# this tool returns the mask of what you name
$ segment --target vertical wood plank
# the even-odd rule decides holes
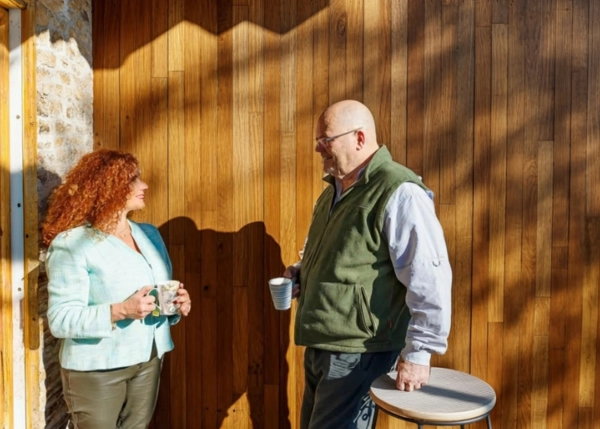
[[[549,323],[552,328],[549,333],[549,346],[550,350],[549,359],[548,390],[548,413],[547,422],[549,428],[559,429],[563,427],[564,394],[565,394],[563,385],[564,381],[565,349],[566,338],[564,308],[569,305],[569,292],[564,285],[568,283],[568,247],[553,246],[552,261],[552,278]]]
[[[346,64],[347,25],[346,4],[345,0],[331,0],[328,8],[329,18],[329,56],[328,60],[329,66],[329,103],[332,104],[347,98],[346,91],[346,72],[348,68]]]
[[[43,412],[41,401],[35,399],[41,396],[41,385],[43,381],[40,371],[40,360],[44,357],[40,352],[40,328],[44,325],[40,323],[39,314],[38,278],[40,274],[39,267],[39,241],[38,232],[39,228],[37,178],[37,142],[38,122],[37,117],[36,54],[35,37],[37,4],[32,4],[21,12],[21,36],[23,91],[23,134],[24,144],[22,157],[24,209],[23,213],[25,289],[23,311],[25,354],[25,376],[26,418],[28,422],[37,421],[38,416]]]
[[[186,381],[189,377],[188,372],[191,368],[188,364],[187,353],[186,330],[190,329],[187,325],[187,318],[184,318],[175,326],[171,328],[171,335],[176,348],[168,354],[169,365],[167,366],[169,373],[169,388],[165,389],[167,394],[169,407],[170,421],[169,423],[171,427],[189,427],[186,410],[192,402],[191,398],[188,394]],[[168,248],[174,269],[173,277],[183,282],[185,281],[185,249],[184,245],[175,245],[171,244]],[[157,428],[162,426],[157,425]]]
[[[252,207],[251,217],[252,223],[249,232],[250,247],[252,250],[248,275],[249,338],[248,395],[251,407],[251,419],[248,424],[257,427],[266,427],[265,396],[266,398],[264,371],[265,349],[265,306],[269,304],[269,296],[265,286],[264,259],[267,236],[264,221],[264,134],[265,112],[264,100],[265,94],[265,49],[264,22],[265,6],[263,0],[249,2],[249,20],[256,25],[249,26],[249,71],[248,75],[249,95],[248,105],[249,113],[249,130],[250,140],[249,145],[255,154],[252,179],[256,181],[254,188],[257,192],[257,198]]]
[[[582,339],[580,361],[579,407],[594,407],[596,392],[597,368],[598,312],[598,306],[600,278],[599,272],[600,248],[597,241],[600,237],[600,217],[586,220],[586,231],[584,242],[584,268],[582,288]]]
[[[456,114],[456,157],[457,161],[456,172],[456,256],[453,267],[453,308],[471,308],[472,304],[473,234],[473,216],[474,120],[475,115],[474,106],[475,87],[474,80],[475,30],[475,0],[459,3],[457,38],[457,76],[463,76],[457,81]],[[456,335],[452,334],[450,338],[449,352],[453,354],[454,368],[470,373],[471,335]],[[453,312],[452,327],[453,332],[470,332],[471,313]],[[459,350],[466,351],[461,354]]]
[[[168,22],[169,32],[167,44],[168,44],[168,71],[183,71],[184,67],[184,49],[185,45],[184,40],[184,26],[185,0],[169,0],[168,5]]]
[[[107,100],[102,95],[102,90],[104,82],[105,54],[106,37],[103,37],[105,33],[104,31],[105,13],[106,5],[110,3],[107,2],[101,6],[99,4],[92,15],[92,39],[94,43],[92,45],[92,57],[94,62],[93,85],[93,97],[97,100],[94,104],[93,114],[94,130],[94,148],[99,145],[99,140],[104,137],[104,119]]]
[[[406,158],[407,166],[413,170],[416,174],[422,175],[423,171],[424,105],[424,2],[408,2],[408,28],[407,32],[408,48],[408,94],[407,117],[408,128],[407,129],[407,154]]]
[[[440,74],[442,82],[439,96],[440,100],[440,107],[441,125],[438,133],[440,158],[439,203],[455,204],[456,163],[457,165],[456,152],[457,141],[456,136],[456,113],[457,59],[454,48],[458,45],[458,4],[447,4],[442,7],[442,31],[440,43],[442,44],[441,53]]]
[[[548,398],[548,336],[544,335],[534,336],[533,351],[532,358],[535,362],[533,373],[532,406],[531,423],[531,427],[536,428],[545,429],[547,420]]]
[[[423,166],[423,180],[435,194],[439,194],[439,165],[440,143],[444,121],[441,106],[442,77],[441,72],[441,59],[444,55],[442,42],[441,15],[442,8],[440,2],[425,2],[424,86],[424,134],[423,151],[424,155]],[[439,212],[439,198],[433,200]]]
[[[151,60],[151,77],[168,78],[169,32],[169,6],[173,2],[161,0],[151,0],[152,25]],[[190,40],[187,33],[184,39],[186,43],[186,50]],[[199,50],[195,49],[194,52],[195,55]]]
[[[521,285],[522,205],[523,152],[525,97],[525,57],[522,32],[524,28],[526,14],[523,2],[509,4],[508,53],[508,92],[507,161],[507,182],[506,207],[505,258],[504,313],[503,320],[507,321],[504,332],[504,347],[505,353],[504,368],[518,367],[519,324],[514,321],[519,319],[520,311],[519,292]],[[518,410],[518,371],[508,371],[503,373],[503,383],[502,388],[503,402],[502,416],[504,425],[508,427],[516,427]]]
[[[550,331],[550,326],[549,322],[550,318],[551,300],[549,297],[539,297],[535,299],[534,306],[534,324],[533,333],[538,336],[543,335],[549,335]]]
[[[185,206],[186,195],[185,190],[185,170],[182,166],[181,160],[186,158],[185,121],[184,108],[185,94],[184,90],[185,86],[185,76],[183,72],[169,72],[168,85],[168,160],[167,167],[168,175],[167,179],[169,196],[168,203],[169,218],[171,219],[183,216],[186,214]],[[178,224],[171,224],[168,231],[170,244],[185,245],[185,229]]]
[[[488,301],[488,316],[491,321],[499,322],[503,321],[504,287],[505,218],[506,196],[506,163],[507,107],[508,75],[508,26],[504,24],[492,24],[492,43],[491,88],[492,92],[491,101],[491,150],[490,199],[489,225],[490,231],[490,247],[489,251],[490,265],[489,273],[490,283],[490,297]]]
[[[548,428],[561,429],[563,425],[564,398],[565,394],[563,373],[566,360],[565,343],[565,329],[566,323],[563,310],[569,301],[569,293],[564,286],[568,281],[569,188],[569,181],[560,179],[562,177],[568,177],[570,168],[571,118],[572,99],[571,90],[571,76],[572,70],[571,61],[573,17],[573,5],[571,0],[558,0],[556,4],[557,14],[556,23],[555,94],[553,162],[553,194],[552,215],[555,220],[552,224],[552,274],[550,324],[553,328],[550,332],[549,342],[551,350],[549,358]]]
[[[5,234],[4,231],[10,231],[10,169],[9,118],[8,114],[9,102],[9,48],[9,13],[0,8],[4,12],[0,18],[0,229],[3,233],[0,237],[0,325],[3,332],[12,332],[12,309],[10,249],[10,234]],[[12,412],[13,408],[12,355],[12,335],[0,335],[0,364],[3,369],[0,375],[0,420],[6,423],[9,427],[13,425]]]
[[[233,195],[233,228],[238,230],[251,221],[258,211],[256,206],[260,203],[259,181],[259,157],[262,153],[256,150],[256,143],[247,138],[250,134],[249,97],[249,62],[248,27],[247,23],[248,15],[248,9],[244,6],[233,6],[233,22],[238,23],[232,30],[232,94],[233,98],[231,108],[233,112],[232,154],[233,187],[231,191]],[[234,280],[236,286],[241,286],[245,276],[243,272],[239,272],[238,267],[234,267]],[[239,257],[244,258],[249,250],[241,247]]]
[[[313,172],[312,201],[316,201],[318,197],[321,193],[325,185],[322,179],[323,174],[321,156],[314,151],[316,144],[315,139],[317,120],[321,113],[327,108],[330,103],[329,90],[329,77],[330,73],[329,66],[329,48],[330,44],[329,19],[329,8],[321,11],[315,11],[316,15],[313,19],[315,24],[314,31],[313,51],[314,63],[320,66],[313,67],[313,92],[314,102],[311,134],[310,134],[313,151]],[[310,209],[306,208],[306,213],[297,212],[299,216],[311,216],[313,205],[312,203]],[[304,244],[299,242],[299,246]]]
[[[218,427],[218,405],[217,395],[219,379],[218,374],[215,370],[218,366],[218,344],[220,340],[218,320],[217,293],[221,281],[217,261],[218,250],[217,233],[217,213],[219,197],[217,151],[213,143],[218,141],[217,115],[218,109],[218,92],[219,88],[218,71],[217,4],[209,0],[203,0],[196,8],[198,14],[190,17],[203,26],[198,31],[201,99],[200,110],[200,132],[203,141],[212,143],[200,145],[200,155],[199,168],[202,178],[198,192],[193,201],[200,205],[201,217],[199,226],[202,232],[201,243],[201,264],[200,268],[202,295],[202,339],[203,343],[202,366],[202,428]],[[190,12],[193,7],[186,7]]]
[[[538,119],[538,135],[537,139],[543,141],[549,141],[554,139],[554,127],[555,107],[554,103],[555,71],[556,31],[557,0],[549,0],[544,2],[540,2],[540,7],[536,19],[540,21],[539,38],[539,99],[538,111],[536,115]]]
[[[589,117],[588,123],[587,158],[586,216],[595,217],[600,216],[600,193],[594,184],[600,183],[600,165],[598,144],[600,137],[600,83],[594,77],[600,73],[600,31],[598,31],[598,25],[600,25],[600,5],[596,2],[591,1],[589,4],[590,9],[589,16],[590,21],[589,28],[589,59],[588,102],[587,110]]]
[[[299,246],[296,242],[297,233],[295,220],[297,195],[297,166],[294,154],[297,152],[296,143],[296,117],[298,113],[296,109],[298,93],[295,85],[298,60],[297,56],[298,42],[297,16],[298,0],[282,0],[281,5],[281,28],[285,30],[281,35],[280,44],[283,54],[280,60],[280,70],[282,78],[280,82],[280,94],[283,100],[290,100],[280,105],[281,152],[280,175],[281,185],[280,228],[281,259],[286,266],[296,261]],[[292,327],[288,318],[282,315],[279,320],[280,326],[280,339],[279,348],[281,356],[285,358],[281,369],[287,369],[287,374],[280,373],[281,380],[287,379],[287,392],[281,391],[280,393],[287,393],[287,402],[289,406],[289,422],[299,422],[299,408],[297,400],[297,387],[293,380],[301,379],[302,375],[301,367],[296,362],[298,349],[288,346],[292,337]],[[282,404],[286,399],[282,398]]]
[[[281,275],[280,248],[275,244],[281,242],[281,232],[280,227],[281,219],[279,207],[282,201],[281,184],[279,179],[281,161],[280,154],[280,112],[279,107],[281,100],[280,69],[279,30],[281,25],[280,18],[280,2],[274,2],[265,8],[265,25],[273,31],[265,33],[265,82],[269,83],[269,89],[265,93],[265,111],[269,113],[269,120],[265,122],[264,136],[265,174],[264,190],[265,194],[264,215],[268,235],[273,239],[274,243],[265,243],[265,279]],[[277,403],[278,409],[271,400],[269,406],[265,405],[265,412],[277,412],[276,427],[283,427],[287,418],[281,411],[283,407],[287,407],[287,398],[285,388],[279,381],[286,379],[284,364],[280,359],[279,341],[280,337],[279,314],[272,306],[265,306],[265,389],[272,394],[278,393]]]
[[[296,99],[296,143],[297,183],[299,191],[296,198],[296,215],[297,221],[295,239],[297,252],[302,248],[310,224],[312,209],[314,203],[312,190],[314,186],[314,181],[321,182],[320,178],[314,176],[314,170],[319,167],[313,165],[314,145],[314,138],[316,123],[313,123],[314,89],[315,82],[313,73],[315,69],[314,52],[314,46],[315,30],[310,17],[313,12],[312,4],[305,2],[298,2],[298,19],[303,22],[298,28],[297,39],[298,49],[296,83],[298,97]],[[297,253],[294,259],[291,263],[298,259]]]
[[[94,149],[104,148],[113,149],[119,148],[120,130],[120,66],[122,58],[120,56],[121,22],[120,18],[121,6],[117,0],[108,0],[99,4],[95,4],[92,17],[95,22],[93,40],[97,41],[93,44],[94,72]]]
[[[497,402],[491,414],[494,424],[503,428],[502,413],[502,396],[497,393],[502,391],[502,380],[504,368],[503,363],[504,349],[502,341],[490,341],[488,344],[488,368],[485,379],[495,390],[497,398]],[[503,330],[504,324],[500,322],[490,322],[488,325],[488,334],[489,338],[499,339],[503,337]]]
[[[569,229],[568,283],[573,286],[569,294],[569,305],[564,315],[566,332],[565,359],[570,364],[565,367],[564,375],[564,400],[563,427],[573,427],[577,425],[581,378],[582,328],[583,284],[585,252],[582,241],[576,237],[585,237],[585,164],[587,137],[588,57],[588,45],[587,34],[589,30],[589,2],[574,0],[573,5],[572,79],[571,149]]]
[[[600,219],[596,218],[591,220],[589,229],[591,233],[590,240],[593,247],[591,250],[588,261],[588,269],[587,280],[597,287],[600,283],[600,250],[597,242],[591,241],[596,239],[600,234]],[[600,395],[597,393],[600,392],[600,372],[597,367],[600,360],[600,338],[597,333],[600,332],[600,317],[597,317],[596,336],[595,350],[596,354],[593,358],[596,365],[594,375],[595,382],[594,387],[594,401],[593,405],[594,411],[594,425],[597,426],[600,424],[600,415],[597,411],[600,407]]]
[[[553,196],[552,191],[553,175],[552,166],[554,165],[553,160],[553,148],[554,142],[550,141],[546,142],[539,142],[538,151],[538,191],[537,215],[536,250],[536,297],[544,296],[549,297],[551,293],[552,244],[552,208]]]
[[[568,242],[569,190],[568,181],[559,179],[568,176],[570,163],[571,125],[571,78],[572,70],[571,61],[573,18],[573,8],[572,0],[557,0],[555,76],[555,102],[554,133],[554,152],[553,215],[555,219],[564,219],[564,222],[553,222],[552,229],[553,246],[566,246]]]
[[[233,249],[233,236],[229,233],[234,231],[234,206],[232,190],[233,186],[233,165],[232,161],[233,145],[233,40],[233,13],[232,2],[228,1],[219,4],[217,10],[218,34],[218,59],[219,73],[217,127],[217,139],[219,143],[215,148],[217,155],[217,188],[218,196],[216,208],[217,212],[217,229],[220,233],[217,240],[217,265],[218,269],[217,310],[218,341],[217,346],[217,420],[222,428],[232,428],[232,418],[229,408],[233,402],[233,359],[232,350],[233,334],[232,330],[233,300],[233,273],[230,265]]]
[[[390,134],[390,108],[391,68],[388,60],[382,63],[378,60],[383,57],[387,57],[390,50],[391,18],[391,11],[389,2],[364,2],[364,17],[365,45],[369,48],[365,51],[364,82],[364,103],[372,111],[377,129],[377,137],[380,144],[389,145],[391,139]]]
[[[489,264],[489,230],[490,178],[491,156],[490,151],[491,125],[490,121],[491,97],[491,18],[488,2],[480,2],[476,4],[475,39],[475,54],[478,66],[475,70],[474,164],[474,204],[473,223],[474,227],[473,240],[474,259],[473,264],[472,340],[471,373],[477,376],[485,376],[487,361],[487,286]]]
[[[533,336],[535,291],[536,249],[537,212],[536,208],[538,201],[538,167],[537,163],[538,147],[538,139],[541,121],[539,114],[541,108],[539,99],[541,91],[542,59],[540,54],[541,44],[540,40],[541,28],[541,9],[539,4],[527,3],[527,8],[525,52],[525,77],[528,90],[525,97],[525,101],[528,108],[525,112],[524,121],[532,125],[524,129],[523,166],[523,206],[522,219],[523,223],[521,261],[521,285],[518,291],[518,298],[520,303],[519,356],[519,382],[517,422],[525,427],[531,427],[531,414],[533,410],[533,362],[531,358],[533,351]]]
[[[390,113],[391,117],[390,127],[392,131],[390,136],[389,147],[390,152],[394,160],[402,164],[406,164],[407,138],[407,104],[408,90],[407,86],[408,66],[408,46],[407,42],[408,34],[408,2],[391,2],[391,60],[390,70],[391,76]]]
[[[137,114],[140,108],[136,103],[137,97],[136,84],[137,80],[134,54],[138,47],[136,43],[135,31],[137,31],[137,21],[138,11],[136,5],[132,2],[120,2],[120,33],[122,34],[120,48],[120,55],[119,100],[120,113],[119,142],[118,149],[134,153],[137,137],[135,133],[137,129],[136,125],[138,119]]]
[[[492,3],[492,24],[508,24],[509,16],[509,8],[508,6],[509,0],[497,0]]]
[[[282,77],[280,81],[281,89],[281,96],[290,102],[280,104],[281,154],[280,176],[281,180],[281,191],[287,203],[281,206],[281,242],[283,259],[286,265],[295,262],[297,253],[295,220],[297,187],[296,182],[297,175],[295,158],[296,148],[296,100],[298,95],[297,88],[295,84],[297,67],[297,17],[296,13],[297,7],[297,0],[283,0],[281,7],[281,27],[290,30],[282,35],[280,41],[282,50],[285,54],[281,56],[280,71]]]
[[[152,9],[149,4],[148,7],[139,9],[136,24],[136,30],[134,34],[136,49],[131,55],[135,72],[135,108],[134,137],[130,149],[140,161],[143,177],[152,192],[153,204],[148,204],[144,210],[143,216],[151,223],[159,225],[158,221],[165,221],[167,217],[167,211],[168,201],[166,192],[167,174],[167,145],[153,145],[146,143],[155,137],[153,132],[155,116],[151,109],[142,106],[155,102],[160,105],[160,101],[152,98],[156,95],[152,87],[153,80],[152,75],[152,44],[153,22]],[[132,218],[136,221],[142,213],[137,211]],[[160,189],[163,191],[155,194],[154,189]],[[150,165],[154,168],[144,168]],[[164,199],[156,198],[160,195]]]
[[[248,354],[249,338],[248,325],[249,321],[248,316],[248,288],[244,286],[234,286],[232,299],[236,309],[233,313],[233,320],[232,353],[234,357],[232,369],[233,389],[233,403],[229,411],[231,418],[231,427],[236,428],[248,428],[250,409],[247,399],[248,379]]]
[[[248,101],[249,97],[249,79],[248,10],[247,6],[234,6],[232,8],[232,22],[236,25],[231,29],[232,35],[232,101],[231,105],[233,122],[232,149],[232,177],[233,187],[230,191],[233,195],[233,229],[237,231],[233,234],[232,247],[232,262],[236,261],[232,268],[233,285],[233,322],[232,353],[234,357],[232,364],[233,391],[232,405],[229,412],[231,416],[231,427],[247,428],[251,411],[248,397],[249,361],[249,350],[250,338],[258,337],[257,333],[250,331],[248,290],[253,279],[251,268],[253,264],[249,256],[253,250],[250,231],[244,226],[251,222],[261,197],[258,192],[257,169],[258,163],[256,157],[261,153],[255,150],[255,142],[247,140],[250,132]]]
[[[180,162],[186,155],[184,99],[185,76],[183,72],[169,72],[168,85],[168,149],[167,168],[168,174],[167,178],[169,199],[164,202],[168,205],[168,219],[175,219],[185,215],[185,171]],[[169,397],[171,404],[171,427],[186,427],[186,385],[183,381],[187,379],[185,368],[185,320],[177,328],[171,331],[176,348],[170,356],[170,371],[172,388]],[[171,222],[168,227],[169,249],[175,271],[174,276],[179,279],[185,278],[185,240],[186,232],[180,223]]]
[[[345,87],[346,87],[346,98],[357,100],[363,102],[364,98],[364,93],[363,80],[365,77],[365,53],[364,49],[365,39],[365,31],[369,31],[365,26],[365,20],[368,19],[365,15],[365,0],[346,0],[345,8],[347,17],[346,30],[347,34],[346,59],[347,67]]]
[[[583,429],[594,429],[593,422],[593,409],[588,407],[582,407],[578,409],[578,418],[577,427]]]

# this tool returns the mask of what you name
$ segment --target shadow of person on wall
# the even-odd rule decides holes
[[[220,232],[209,229],[198,230],[195,223],[187,217],[177,217],[163,224],[159,229],[168,247],[174,270],[173,277],[183,283],[188,290],[192,301],[192,312],[171,330],[176,349],[165,357],[157,406],[150,429],[171,428],[219,428],[225,422],[227,427],[247,427],[250,421],[255,428],[290,428],[287,389],[288,366],[285,356],[290,343],[289,332],[291,311],[278,311],[274,309],[267,285],[268,279],[282,274],[285,268],[281,259],[280,245],[267,233],[263,222],[253,222],[234,232]]]

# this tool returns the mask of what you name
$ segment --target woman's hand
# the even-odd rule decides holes
[[[181,282],[177,291],[178,296],[173,302],[178,304],[180,313],[184,316],[188,315],[191,309],[191,299],[188,292],[184,287],[184,286]]]
[[[111,318],[113,322],[125,319],[142,319],[155,309],[155,300],[154,296],[148,294],[153,288],[153,286],[144,286],[126,300],[120,303],[111,304]]]

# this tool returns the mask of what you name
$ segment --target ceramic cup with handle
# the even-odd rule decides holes
[[[155,297],[155,304],[156,308],[153,312],[154,316],[164,315],[167,316],[176,314],[179,310],[179,305],[173,301],[177,298],[177,291],[179,288],[180,282],[176,280],[169,280],[171,281],[158,282],[155,286],[149,293]]]

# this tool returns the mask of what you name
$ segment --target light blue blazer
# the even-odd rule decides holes
[[[142,320],[125,319],[116,323],[116,329],[112,329],[110,304],[124,301],[142,287],[172,279],[172,268],[166,247],[156,227],[129,221],[133,236],[142,254],[134,251],[117,238],[87,226],[77,227],[59,234],[52,242],[47,252],[46,267],[49,279],[49,302],[47,315],[50,330],[55,337],[63,339],[60,352],[60,365],[66,369],[85,371],[126,367],[149,360],[154,339],[159,357],[174,348],[170,333],[170,325],[179,321],[180,316],[148,316]]]

